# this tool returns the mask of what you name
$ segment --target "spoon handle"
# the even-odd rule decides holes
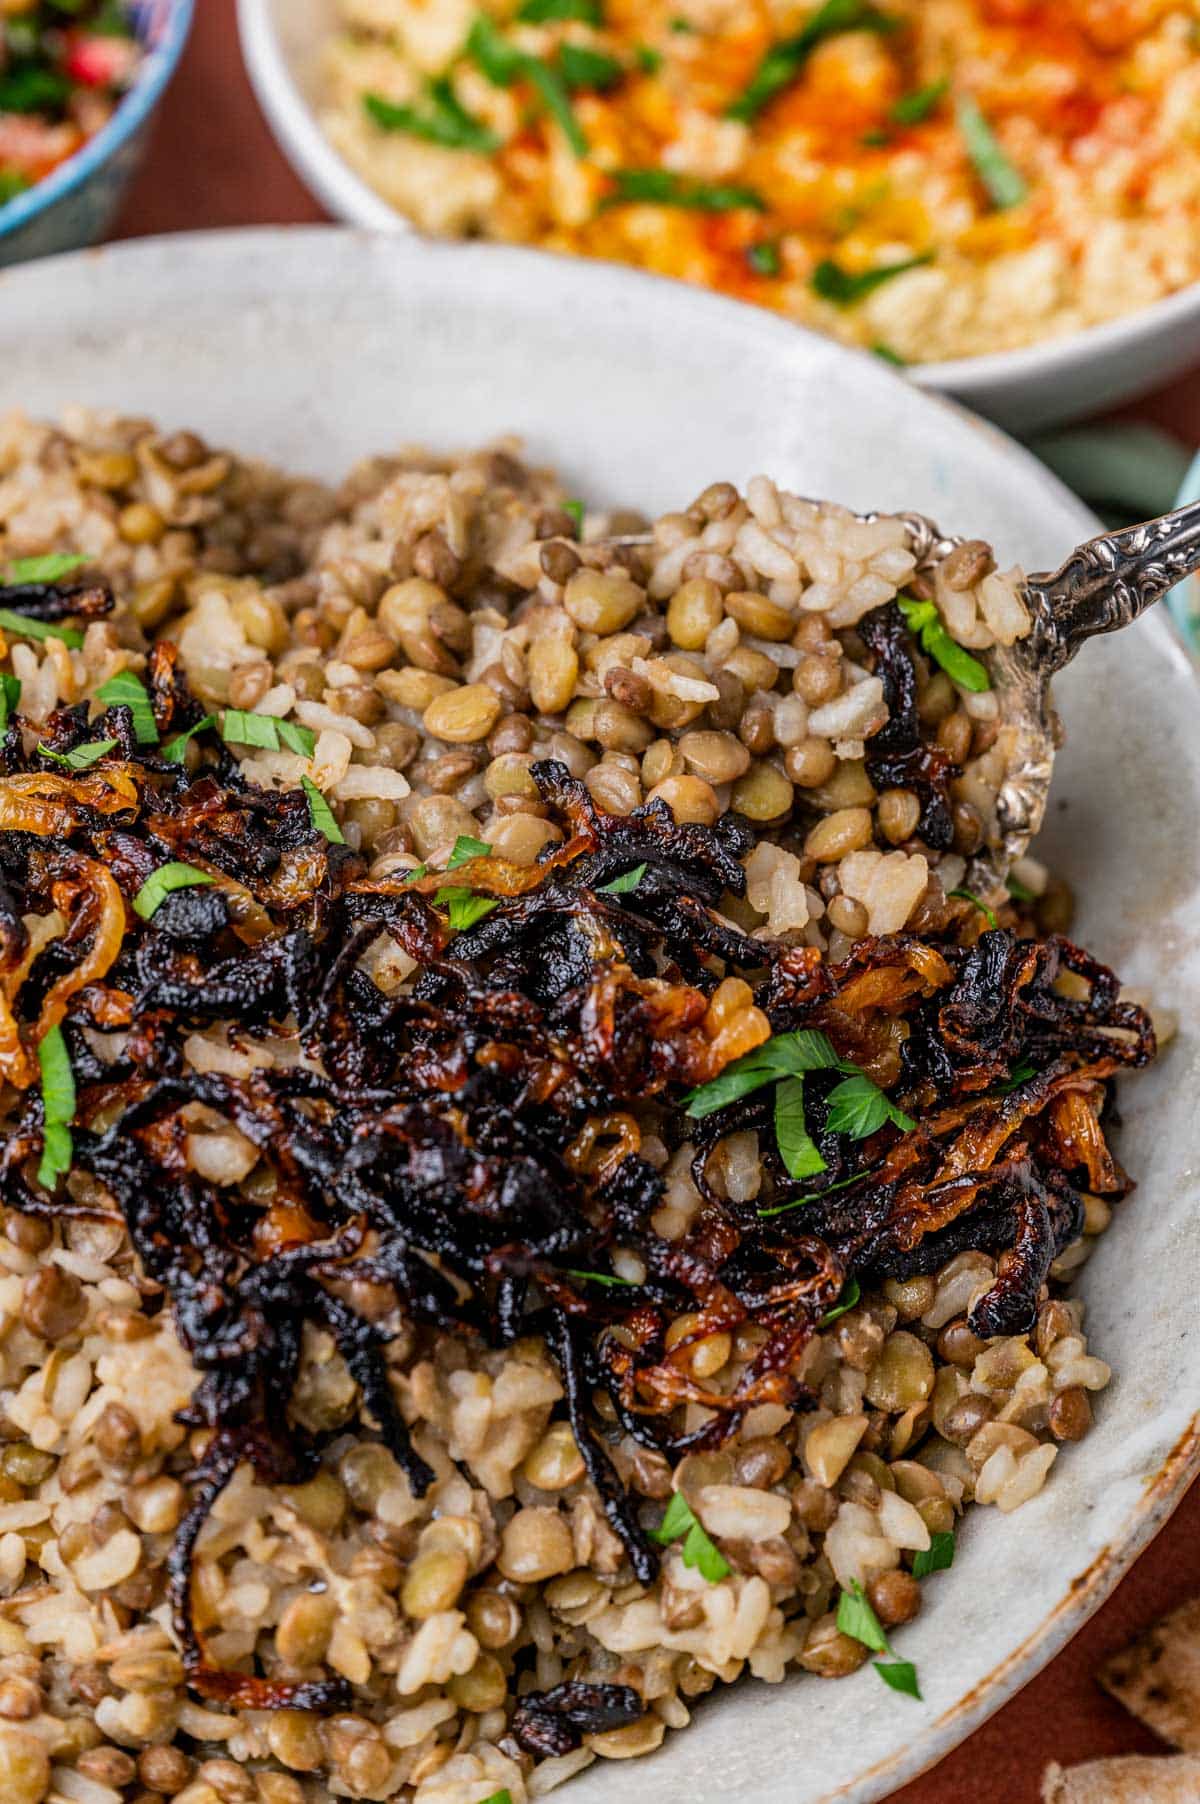
[[[1028,645],[1047,676],[1065,665],[1088,638],[1129,625],[1186,576],[1200,571],[1200,505],[1199,501],[1145,523],[1094,538],[1075,550],[1056,573],[1029,577],[1025,590],[1036,621]]]

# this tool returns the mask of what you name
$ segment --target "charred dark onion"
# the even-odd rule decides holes
[[[676,824],[662,802],[611,818],[558,763],[533,767],[540,794],[567,834],[534,871],[479,857],[455,875],[498,907],[457,936],[434,901],[443,877],[369,882],[356,854],[313,831],[303,795],[256,790],[212,734],[197,768],[169,765],[112,721],[120,749],[76,781],[52,776],[9,735],[0,810],[0,982],[12,1012],[9,1078],[23,1093],[0,1157],[0,1197],[13,1208],[47,1216],[89,1212],[64,1182],[52,1197],[35,1180],[43,1114],[34,1081],[35,1024],[61,1011],[78,1089],[73,1161],[123,1215],[147,1282],[162,1288],[201,1381],[182,1420],[208,1437],[169,1572],[189,1683],[202,1695],[256,1708],[339,1706],[346,1688],[213,1671],[191,1617],[191,1563],[211,1504],[244,1460],[267,1482],[299,1482],[314,1466],[321,1444],[288,1417],[306,1322],[330,1333],[360,1388],[362,1414],[422,1495],[434,1476],[411,1440],[388,1377],[386,1326],[355,1311],[356,1282],[392,1296],[403,1318],[503,1345],[541,1333],[562,1373],[566,1410],[591,1480],[640,1580],[652,1580],[658,1557],[612,1457],[613,1431],[594,1408],[597,1391],[608,1396],[620,1431],[671,1457],[720,1444],[758,1403],[808,1404],[794,1375],[799,1355],[847,1283],[932,1272],[968,1246],[1000,1254],[997,1279],[969,1316],[981,1336],[1021,1333],[1031,1324],[1051,1263],[1081,1229],[1080,1188],[1119,1197],[1128,1187],[1098,1124],[1112,1076],[1154,1054],[1148,1017],[1120,1000],[1113,975],[1061,938],[1035,943],[1006,929],[927,942],[903,935],[860,943],[842,965],[825,965],[816,951],[751,938],[716,911],[724,894],[743,895],[750,828],[729,815],[712,828]],[[775,1150],[768,1091],[691,1124],[680,1096],[768,1033],[813,1027],[892,1090],[919,1125],[854,1143],[827,1131],[825,1073],[809,1078],[812,1131],[828,1163],[810,1201]],[[919,742],[909,661],[888,615],[864,629],[888,684],[893,720],[873,744],[880,774],[917,787],[934,844],[948,793],[934,751]],[[633,1720],[641,1705],[628,1688],[569,1685],[521,1701],[514,1733],[532,1751],[563,1752],[589,1731]],[[258,1150],[254,1199],[208,1184],[186,1161],[187,1112],[201,1106],[236,1126]],[[191,1067],[183,1040],[217,1021],[243,1042],[256,1034],[291,1035],[310,1059],[232,1077]],[[643,1130],[676,1145],[691,1137],[703,1207],[686,1238],[670,1243],[653,1229],[665,1181],[638,1149]],[[757,1205],[725,1201],[707,1168],[713,1147],[734,1128],[758,1129],[766,1179]],[[695,1379],[687,1355],[695,1338],[752,1325],[760,1348],[729,1393]],[[169,647],[156,648],[147,681],[163,737],[198,719]],[[176,893],[145,923],[128,906],[151,871],[170,858],[203,866],[215,885]],[[421,967],[408,988],[385,994],[360,961],[383,934]],[[95,869],[119,889],[127,912],[114,958],[96,958],[104,917]],[[712,997],[731,975],[748,980],[740,1043],[719,1028]],[[82,707],[55,716],[46,739],[61,749],[94,735]],[[27,919],[57,909],[69,925],[29,960]],[[615,1247],[637,1256],[644,1282],[598,1284]],[[667,1327],[685,1311],[698,1317],[690,1342],[667,1349]],[[637,889],[615,896],[603,886],[644,864]],[[705,1412],[689,1434],[677,1426],[682,1403]]]

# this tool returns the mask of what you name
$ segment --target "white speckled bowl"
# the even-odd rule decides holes
[[[684,504],[710,480],[765,471],[800,490],[862,507],[917,507],[951,530],[981,535],[1031,568],[1052,566],[1093,526],[1086,512],[1033,460],[998,433],[863,359],[767,315],[623,270],[488,247],[429,248],[413,241],[313,229],[140,242],[0,275],[0,404],[52,415],[73,399],[150,414],[315,473],[341,473],[354,456],[416,439],[454,447],[516,429],[536,455],[558,460],[578,494],[661,507]],[[701,1704],[693,1726],[635,1769],[593,1768],[569,1789],[571,1804],[602,1804],[631,1789],[641,1804],[869,1804],[940,1757],[1047,1662],[1101,1600],[1168,1514],[1200,1463],[1200,1315],[1197,1311],[1196,1015],[1200,994],[1200,698],[1195,674],[1163,619],[1149,618],[1123,637],[1091,646],[1060,687],[1069,733],[1043,847],[1081,894],[1080,937],[1132,981],[1182,1013],[1183,1033],[1157,1069],[1126,1084],[1120,1151],[1140,1183],[1082,1278],[1092,1347],[1117,1369],[1088,1439],[1063,1451],[1046,1490],[1017,1514],[971,1513],[954,1570],[930,1583],[922,1618],[899,1636],[903,1655],[919,1663],[924,1704],[888,1692],[869,1670],[833,1685],[800,1675],[776,1688],[750,1682]]]
[[[1014,350],[916,366],[910,374],[918,384],[950,395],[1022,434],[1100,412],[1140,396],[1194,366],[1200,357],[1200,286],[1199,282],[1148,307],[1083,332]],[[339,0],[237,0],[243,52],[259,101],[285,154],[310,189],[337,218],[359,228],[411,232],[411,224],[361,178],[327,139],[319,120],[322,89],[320,52],[345,12]]]

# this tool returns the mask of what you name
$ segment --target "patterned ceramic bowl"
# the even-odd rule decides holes
[[[146,54],[134,85],[104,128],[43,181],[0,207],[0,266],[90,245],[99,239],[112,221],[143,152],[151,119],[180,60],[192,21],[195,0],[134,0],[129,13]]]

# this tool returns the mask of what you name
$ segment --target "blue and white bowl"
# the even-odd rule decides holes
[[[107,124],[72,157],[41,182],[0,207],[0,266],[90,245],[102,237],[114,218],[143,153],[152,117],[179,62],[192,23],[194,0],[136,0],[130,7],[131,20],[146,53],[134,84]]]

